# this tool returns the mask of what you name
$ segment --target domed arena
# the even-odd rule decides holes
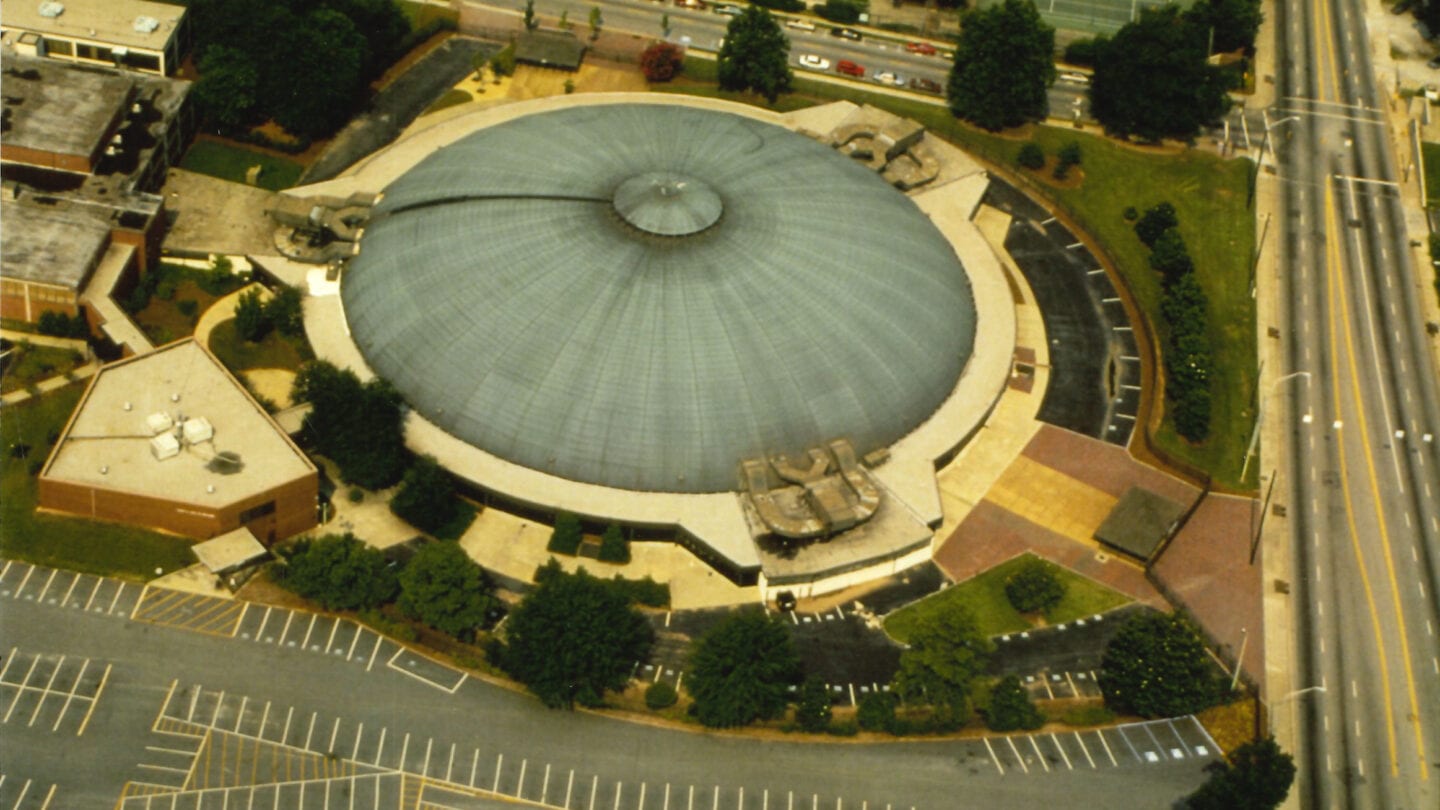
[[[793,455],[842,438],[861,456],[885,448],[927,420],[954,390],[976,341],[976,313],[969,280],[950,242],[911,200],[862,163],[783,126],[716,110],[657,104],[610,104],[571,107],[521,116],[472,132],[434,151],[388,185],[371,213],[341,288],[348,326],[366,363],[395,386],[414,410],[446,432],[498,458],[571,481],[649,492],[710,493],[743,489],[740,464],[746,459]]]

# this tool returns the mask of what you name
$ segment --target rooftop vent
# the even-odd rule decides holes
[[[49,18],[58,18],[64,11],[64,4],[52,0],[46,0],[39,4],[38,12],[42,17]]]
[[[133,23],[133,27],[136,32],[143,33],[150,33],[155,31],[159,26],[159,21],[153,17],[142,15],[136,18]]]

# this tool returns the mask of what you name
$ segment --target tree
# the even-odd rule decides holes
[[[528,31],[533,31],[540,26],[534,10],[534,0],[527,0],[524,8],[523,19],[524,28]]]
[[[1003,3],[965,13],[948,83],[947,96],[951,110],[956,116],[993,131],[1044,119],[1048,109],[1047,89],[1054,79],[1054,29],[1044,23],[1031,0],[1007,0]]]
[[[399,394],[383,379],[377,378],[362,384],[353,371],[340,369],[325,361],[313,361],[301,367],[292,385],[292,401],[311,403],[312,409],[303,424],[306,435],[312,438],[319,453],[328,457],[339,466],[341,475],[346,482],[373,489],[391,486],[399,480],[405,469],[408,456],[403,439],[403,425]]]
[[[889,730],[894,726],[896,718],[895,714],[897,699],[894,693],[888,692],[873,691],[861,698],[857,711],[857,723],[860,728],[866,730]]]
[[[645,690],[644,697],[646,706],[653,710],[665,709],[676,704],[679,696],[677,691],[673,685],[667,681],[661,680],[653,683]]]
[[[1006,677],[994,686],[990,693],[988,706],[983,713],[989,730],[1000,732],[1018,730],[1034,730],[1044,725],[1045,718],[1032,702],[1028,693],[1017,677],[1012,675]]]
[[[1048,610],[1058,604],[1064,596],[1065,587],[1050,564],[1040,559],[1030,559],[1006,580],[1004,587],[1007,598],[1014,608],[1021,612],[1030,612]]]
[[[471,639],[475,631],[487,624],[492,610],[499,606],[492,594],[493,586],[484,570],[476,563],[455,542],[432,542],[422,546],[399,574],[400,592],[397,604],[405,614],[447,634],[463,640]]]
[[[1231,106],[1224,77],[1219,69],[1206,63],[1206,34],[1182,16],[1174,5],[1142,10],[1139,19],[1122,27],[1113,38],[1098,44],[1090,91],[1091,112],[1111,134],[1155,141],[1165,138],[1191,139],[1205,125],[1219,120]]]
[[[590,37],[592,41],[598,38],[603,24],[603,17],[600,7],[596,6],[592,6],[590,10],[588,19],[591,35]]]
[[[1253,54],[1256,35],[1263,20],[1263,14],[1259,0],[1199,0],[1185,12],[1185,16],[1198,27],[1206,31],[1211,53],[1223,53],[1243,50],[1247,55]]]
[[[432,456],[425,455],[416,459],[404,476],[399,490],[392,499],[390,506],[392,513],[419,529],[432,534],[453,521],[459,512],[453,480]]]
[[[810,732],[824,731],[829,725],[832,715],[831,699],[829,691],[822,679],[813,676],[806,679],[800,689],[795,716],[797,724],[804,730]]]
[[[989,641],[979,630],[973,615],[968,609],[962,607],[937,614],[920,623],[911,636],[910,647],[901,654],[899,671],[896,677],[896,687],[905,700],[923,702],[960,712],[966,706],[971,682],[983,671],[992,648]]]
[[[1177,227],[1171,228],[1163,232],[1151,247],[1151,253],[1148,260],[1151,269],[1161,274],[1167,284],[1173,284],[1183,276],[1192,273],[1194,266],[1186,245]]]
[[[1191,810],[1271,810],[1280,806],[1287,796],[1296,772],[1292,756],[1282,751],[1273,738],[1268,737],[1262,740],[1251,741],[1236,748],[1225,761],[1212,763],[1206,767],[1210,774],[1210,778],[1185,800],[1185,806]]]
[[[1053,173],[1055,178],[1063,180],[1068,174],[1069,169],[1080,164],[1082,159],[1082,152],[1078,142],[1072,140],[1063,145],[1057,153],[1057,164]]]
[[[752,90],[761,94],[772,104],[779,94],[790,90],[793,75],[788,65],[789,41],[770,12],[757,6],[747,6],[741,14],[732,18],[718,55],[718,77],[721,88],[736,91]]]
[[[733,727],[779,716],[786,709],[788,688],[800,680],[800,661],[789,632],[783,625],[759,611],[749,610],[733,615],[712,629],[699,640],[691,660],[690,677],[683,683],[694,698],[693,710],[699,722],[710,727]]]
[[[546,704],[554,708],[572,708],[576,702],[586,705],[599,705],[605,692],[623,689],[636,662],[646,658],[654,639],[654,631],[644,617],[605,583],[583,572],[569,575],[557,570],[545,575],[543,582],[516,607],[505,624],[506,641],[500,652],[500,664]]]
[[[304,334],[303,314],[300,289],[287,285],[280,285],[265,304],[264,317],[267,324],[283,335],[297,337]]]
[[[302,539],[285,555],[287,564],[282,568],[281,585],[301,596],[319,602],[326,610],[362,610],[376,607],[394,597],[397,589],[397,581],[382,552],[368,546],[350,533],[342,535],[328,535],[315,539]]]
[[[1037,170],[1043,168],[1045,161],[1044,151],[1039,145],[1033,142],[1026,142],[1017,153],[1017,163],[1026,169]]]
[[[260,290],[255,287],[238,297],[234,312],[236,334],[243,340],[250,342],[259,342],[270,332],[270,325],[265,316],[264,305],[260,299]]]
[[[868,10],[868,0],[828,0],[815,8],[815,13],[824,19],[843,24],[851,24],[857,22],[861,14]]]
[[[583,531],[582,524],[576,516],[569,513],[561,512],[557,514],[553,531],[547,546],[549,551],[573,556],[578,553],[579,548],[583,541]]]
[[[196,63],[200,76],[190,92],[200,117],[221,132],[237,129],[250,120],[257,105],[257,90],[259,82],[259,73],[251,55],[237,48],[217,45],[208,49]]]
[[[682,69],[684,56],[683,51],[673,43],[665,42],[657,42],[644,49],[639,60],[642,71],[648,82],[663,82],[671,80]]]
[[[1130,618],[1109,642],[1104,653],[1099,683],[1108,706],[1121,713],[1152,717],[1173,717],[1192,713],[1212,705],[1219,695],[1216,678],[1197,630],[1184,615],[1147,611]]]
[[[1143,215],[1136,223],[1134,227],[1138,237],[1147,247],[1152,246],[1164,232],[1178,226],[1178,216],[1172,204],[1167,201],[1163,201],[1146,210]]]
[[[318,7],[304,15],[294,29],[275,33],[276,38],[284,43],[284,50],[271,53],[285,65],[285,70],[273,77],[277,86],[270,98],[274,120],[291,133],[306,137],[317,137],[334,131],[344,124],[362,94],[366,80],[365,67],[369,61],[368,43],[352,21],[340,12]]]
[[[631,558],[628,542],[621,528],[617,525],[612,523],[606,529],[601,538],[598,557],[601,561],[619,564],[629,563]]]

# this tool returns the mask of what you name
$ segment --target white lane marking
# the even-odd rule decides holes
[[[1004,775],[1005,771],[988,738],[982,738],[987,749],[1000,775]]]

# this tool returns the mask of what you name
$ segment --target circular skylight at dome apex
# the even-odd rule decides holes
[[[577,106],[519,117],[470,133],[425,158],[386,188],[341,283],[347,323],[370,367],[391,382],[415,410],[447,432],[501,459],[571,480],[633,490],[700,492],[736,490],[741,460],[778,453],[798,455],[838,438],[848,439],[860,456],[893,443],[923,422],[952,392],[974,344],[975,317],[969,282],[950,244],[913,202],[861,164],[803,135],[745,116],[679,105],[626,103]]]
[[[643,173],[623,181],[615,191],[613,202],[616,210],[625,221],[642,231],[663,236],[682,236],[700,232],[715,224],[723,214],[723,203],[713,189],[702,181],[671,172],[652,172]]]

